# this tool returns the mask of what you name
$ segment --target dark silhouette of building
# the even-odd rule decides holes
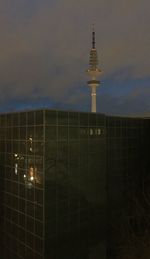
[[[0,258],[7,259],[11,258],[19,259],[23,258],[34,259],[96,259],[115,258],[117,244],[120,237],[120,227],[123,221],[122,216],[131,211],[123,226],[128,226],[128,222],[135,224],[136,217],[132,198],[142,191],[141,186],[141,179],[145,179],[149,164],[145,148],[148,143],[148,137],[149,119],[126,118],[106,116],[102,114],[45,110],[38,110],[0,115],[0,192],[1,212],[0,217],[1,247]]]
[[[107,167],[106,171],[107,185],[107,252],[107,258],[127,258],[130,254],[127,247],[125,247],[128,241],[133,244],[131,250],[138,249],[134,246],[135,240],[130,240],[132,235],[136,239],[140,239],[140,237],[144,235],[145,230],[150,233],[150,227],[148,230],[148,224],[146,224],[145,215],[150,215],[150,206],[147,206],[146,201],[147,196],[147,203],[150,202],[150,197],[148,189],[146,189],[146,184],[149,184],[149,174],[150,168],[149,153],[150,137],[149,139],[150,119],[146,118],[125,118],[121,117],[107,116],[106,121],[107,137],[106,135],[107,156],[106,161]],[[132,255],[131,258],[137,258]],[[140,247],[141,240],[138,246]],[[119,254],[121,250],[124,251]]]

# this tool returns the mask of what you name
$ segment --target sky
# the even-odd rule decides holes
[[[101,113],[126,116],[150,116],[150,30],[149,26],[150,22],[150,16],[149,14],[150,4],[149,0],[93,0],[91,1],[85,0],[0,0],[0,112],[5,112],[28,109],[45,108],[72,110],[90,111],[90,90],[86,83],[89,79],[86,71],[89,66],[89,54],[91,47],[91,38],[92,24],[95,23],[96,39],[96,48],[98,53],[99,65],[103,72],[100,78],[101,84],[97,91],[97,111]]]

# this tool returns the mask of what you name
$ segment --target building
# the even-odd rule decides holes
[[[107,185],[107,216],[108,214],[107,223],[107,258],[126,258],[131,255],[131,258],[137,258],[129,251],[131,250],[138,254],[141,252],[136,252],[137,246],[133,244],[139,239],[138,247],[142,250],[140,246],[141,242],[140,241],[143,236],[150,231],[149,224],[146,223],[146,218],[150,211],[149,177],[150,168],[149,153],[150,137],[149,139],[150,119],[148,118],[128,118],[111,116],[107,116],[106,121],[107,137],[106,135],[107,156],[106,161],[107,167],[106,171]],[[120,251],[121,246],[125,250]],[[131,236],[136,237],[133,240]],[[130,242],[133,245],[130,247]],[[123,253],[118,255],[118,253]]]
[[[106,201],[105,178],[105,116],[87,113],[55,111],[47,110],[38,110],[40,111],[21,112],[9,114],[4,114],[0,116],[0,150],[1,154],[0,158],[1,174],[1,225],[0,229],[2,239],[1,258],[9,259],[32,258],[40,259],[55,258],[86,258],[90,252],[93,259],[100,241],[101,253],[105,259],[105,205]]]
[[[84,259],[111,258],[116,252],[117,243],[120,237],[119,229],[122,222],[121,215],[130,212],[130,216],[125,225],[134,224],[136,220],[134,202],[129,202],[138,190],[141,194],[141,181],[143,175],[147,175],[149,164],[147,155],[149,119],[127,118],[106,116],[102,114],[48,110],[39,110],[0,115],[0,149],[1,219],[0,226],[1,238],[1,258],[8,259],[27,259]]]

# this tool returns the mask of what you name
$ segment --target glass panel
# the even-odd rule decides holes
[[[95,126],[97,121],[97,114],[96,113],[94,114],[95,113],[90,113],[89,116],[89,126],[93,126],[91,125]]]
[[[33,219],[30,217],[26,217],[27,222],[26,226],[28,231],[33,232],[34,232],[34,219]]]
[[[33,141],[35,137],[35,135],[33,134],[35,134],[34,130],[34,126],[32,127],[27,127],[27,140],[30,141],[32,140]]]
[[[79,131],[80,135],[80,138],[83,139],[83,138],[88,139],[89,135],[89,131],[88,127],[80,127]]]
[[[27,112],[27,125],[34,125],[35,124],[35,120],[34,111],[32,112]]]
[[[45,121],[46,125],[56,125],[57,123],[57,112],[55,111],[45,111]]]
[[[69,138],[71,139],[75,139],[75,140],[79,138],[79,128],[77,127],[69,127]]]
[[[7,179],[11,179],[11,173],[12,169],[9,167],[7,167],[6,170],[5,174]],[[2,170],[1,173],[2,175]],[[1,167],[0,169],[1,171]]]
[[[26,241],[27,245],[31,247],[32,249],[34,245],[34,237],[31,233],[27,232],[26,235]],[[28,248],[27,250],[27,254],[28,257],[26,258],[30,257],[28,258],[33,258],[33,251]],[[30,250],[30,253],[28,253],[29,252]]]
[[[33,153],[34,151],[35,155],[40,155],[38,156],[43,155],[43,149],[44,143],[42,142],[34,142],[33,145]]]
[[[43,249],[43,240],[38,238],[35,238],[35,246],[36,250],[40,253],[42,253]]]
[[[19,255],[21,255],[24,259],[25,257],[25,249],[26,251],[25,245],[19,242],[18,248],[19,250]]]
[[[57,127],[55,126],[46,126],[45,131],[45,133],[47,141],[55,140],[57,137]]]
[[[42,237],[43,233],[43,223],[38,222],[40,221],[35,221],[35,234],[41,237]]]
[[[5,152],[10,153],[12,152],[13,147],[12,146],[12,142],[11,141],[7,141],[6,143],[5,141],[5,148],[6,148]]]
[[[24,228],[25,228],[25,215],[21,213],[19,213],[19,225]],[[24,212],[23,210],[22,212]],[[20,210],[20,207],[19,208]]]
[[[43,110],[41,111],[36,111],[35,114],[35,125],[43,125],[43,118],[44,118],[43,114]]]
[[[41,190],[35,189],[35,202],[40,203],[38,204],[43,204],[43,191]]]
[[[0,136],[0,140],[3,141],[4,141],[6,137],[5,134],[6,136],[5,132],[5,128],[1,128],[3,127],[1,125]]]
[[[19,126],[19,113],[14,113],[13,112],[12,117],[13,126]]]
[[[35,217],[40,220],[42,221],[43,219],[43,207],[41,206],[36,205],[35,208]]]
[[[58,129],[58,140],[61,141],[67,141],[68,139],[68,127],[59,126]]]
[[[68,123],[68,112],[60,111],[58,111],[58,125],[67,125]]]
[[[7,114],[7,126],[11,126],[12,124],[12,114]]]
[[[11,140],[12,136],[11,134],[14,132],[12,131],[11,127],[10,127],[6,129],[5,132],[6,138],[7,140]]]
[[[44,134],[43,126],[36,126],[35,129],[35,140],[40,140],[38,141],[43,140]]]
[[[1,127],[6,127],[7,118],[6,115],[1,115]]]
[[[19,228],[19,239],[20,241],[25,242],[25,230],[21,228]]]
[[[13,209],[19,210],[18,209],[18,198],[17,198],[14,196],[12,196],[12,205]],[[14,194],[15,194],[15,193],[14,192]],[[17,196],[17,193],[16,194]],[[15,217],[16,217],[16,216],[15,215]]]
[[[20,212],[25,213],[25,200],[23,199],[19,199],[19,211],[22,211]],[[21,213],[21,215],[22,215],[22,214]]]
[[[26,127],[20,127],[20,139],[22,140],[26,140]]]
[[[18,154],[19,152],[19,142],[14,140],[13,141],[12,143],[13,147],[13,152],[14,154]]]
[[[18,144],[20,145],[19,152],[21,154],[26,154],[26,142],[24,141],[20,141]],[[20,160],[24,159],[22,158],[24,157],[20,156]]]
[[[12,182],[12,193],[16,195],[18,195],[18,183],[14,182]]]
[[[29,187],[26,191],[26,197],[29,201],[33,201],[34,203],[34,189],[33,188],[29,189]]]
[[[19,187],[19,196],[23,198],[25,198],[25,186],[22,184],[20,184]]]
[[[28,201],[26,203],[27,208],[26,212],[27,210],[27,214],[33,217],[34,215],[34,204]]]
[[[88,126],[89,118],[88,119],[89,115],[88,113],[79,113],[79,115],[80,125],[87,126]]]
[[[20,136],[20,131],[19,127],[14,127],[13,130],[13,140],[18,140]]]
[[[77,126],[79,123],[79,113],[77,112],[69,112],[69,125],[73,125]]]
[[[106,121],[105,123],[106,117],[107,116],[103,115],[97,114],[97,126],[101,125],[99,126],[104,125],[105,125]]]
[[[22,112],[21,114],[20,112],[20,124],[21,126],[25,125],[25,127],[27,123],[26,118],[26,112]]]

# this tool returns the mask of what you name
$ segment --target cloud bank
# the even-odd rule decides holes
[[[150,65],[149,49],[150,41],[149,25],[150,21],[149,11],[150,3],[146,0],[141,1],[137,0],[118,1],[98,0],[89,1],[83,0],[76,1],[72,0],[51,1],[45,0],[42,1],[38,0],[1,0],[0,5],[0,33],[1,37],[0,46],[0,98],[1,106],[0,110],[9,109],[12,104],[16,108],[20,108],[20,103],[24,103],[24,106],[28,105],[32,107],[33,103],[40,104],[42,99],[51,105],[63,106],[67,109],[80,109],[84,110],[88,109],[89,97],[89,90],[86,84],[87,77],[85,72],[88,66],[89,51],[91,47],[91,25],[94,21],[96,29],[96,44],[99,57],[100,66],[104,72],[102,79],[102,86],[98,91],[98,111],[126,114],[147,112],[149,108],[148,101],[149,93],[150,73],[149,69]],[[140,95],[136,93],[138,88]],[[134,99],[132,94],[135,93]]]

